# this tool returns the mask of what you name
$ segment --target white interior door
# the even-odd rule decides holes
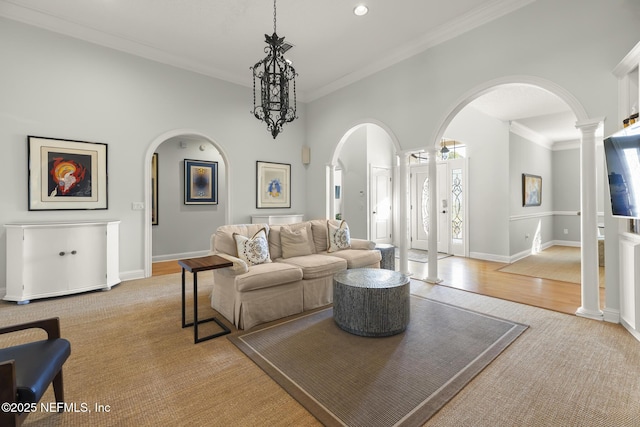
[[[392,239],[392,172],[390,168],[372,166],[371,171],[371,215],[370,222],[371,226],[370,235],[370,239],[377,243],[391,243]]]

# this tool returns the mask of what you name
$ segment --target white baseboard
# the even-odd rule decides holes
[[[552,240],[552,245],[564,246],[575,247],[581,247],[581,242],[579,241],[570,241],[558,240],[554,240],[553,242]]]
[[[132,280],[141,279],[145,278],[144,271],[143,269],[139,269],[141,270],[137,270],[122,272],[120,272],[120,277],[121,281],[125,281]]]
[[[469,257],[471,258],[494,262],[509,263],[509,257],[505,256],[475,252],[470,252]]]
[[[170,261],[183,259],[188,258],[202,257],[209,255],[210,251],[208,249],[203,251],[199,251],[182,253],[152,256],[152,262]]]
[[[624,319],[620,318],[620,324],[622,324],[628,331],[631,335],[639,341],[640,341],[640,332],[639,332],[628,324]]]
[[[603,311],[604,319],[607,322],[619,324],[621,319],[620,314],[619,310],[615,310],[610,308],[605,308],[601,311]]]
[[[507,263],[513,263],[525,258],[531,254],[531,250],[526,250],[510,256],[507,256],[475,252],[470,252],[469,257],[472,258],[489,261]],[[557,240],[552,240],[541,245],[541,249],[544,250],[556,245],[558,246],[581,247],[581,242]]]

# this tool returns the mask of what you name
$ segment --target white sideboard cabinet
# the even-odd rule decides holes
[[[252,223],[255,224],[265,223],[269,225],[281,225],[292,224],[296,223],[303,222],[304,215],[300,214],[258,214],[252,216]]]
[[[32,299],[51,297],[101,289],[106,290],[119,283],[119,221],[97,221],[93,222],[23,223],[5,224],[6,234],[6,293],[4,300],[15,301],[19,304],[27,304]]]

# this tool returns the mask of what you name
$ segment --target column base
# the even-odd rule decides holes
[[[593,310],[587,309],[583,307],[580,307],[576,312],[577,316],[591,319],[596,320],[602,321],[604,320],[604,316],[602,311],[598,310]]]
[[[432,278],[428,277],[425,279],[427,283],[436,284],[441,283],[443,280],[439,278]]]

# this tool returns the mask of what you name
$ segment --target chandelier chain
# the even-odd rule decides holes
[[[274,0],[274,6],[273,19],[274,29],[274,33],[277,33],[276,28],[276,0]]]

